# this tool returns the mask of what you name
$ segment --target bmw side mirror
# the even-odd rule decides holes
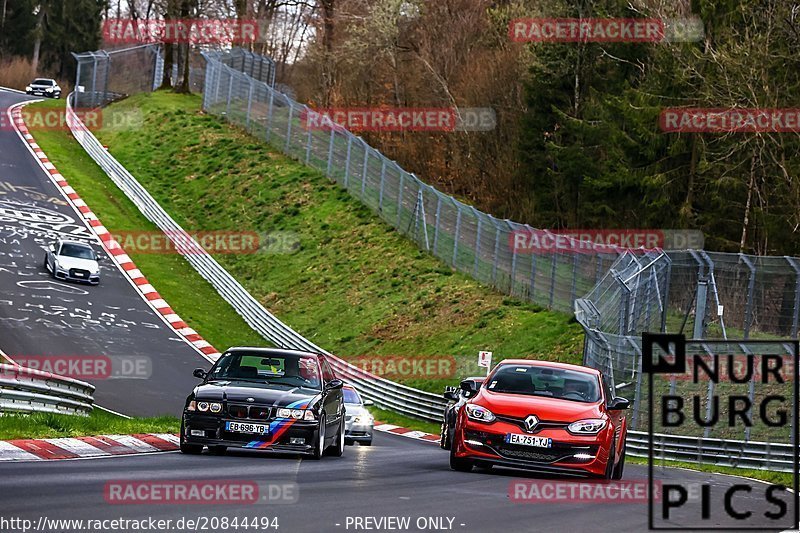
[[[193,376],[199,379],[204,379],[208,376],[205,370],[201,368],[195,368],[193,372]]]
[[[621,397],[614,397],[608,405],[607,410],[624,410],[629,408],[630,404],[629,400],[625,398]]]
[[[474,380],[463,380],[460,384],[460,388],[471,396],[474,396],[478,391],[480,387],[480,384]]]
[[[368,406],[372,406],[374,405],[374,401],[367,399],[368,400],[364,400],[363,404],[365,407]]]
[[[333,379],[327,383],[325,388],[331,390],[340,389],[343,387],[344,383],[341,379]]]
[[[51,252],[55,252],[55,246],[54,244],[50,244],[48,248]]]
[[[453,390],[448,390],[443,393],[444,400],[445,399],[451,401],[457,401],[457,392]]]

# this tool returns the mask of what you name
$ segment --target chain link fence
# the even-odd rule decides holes
[[[235,50],[227,53],[203,53],[207,60],[206,83],[203,99],[203,109],[242,127],[255,136],[279,148],[286,154],[323,172],[376,212],[382,219],[413,240],[421,247],[462,272],[501,291],[561,312],[571,312],[573,300],[590,290],[618,257],[617,253],[571,253],[567,251],[520,252],[513,244],[514,234],[536,231],[528,226],[495,218],[434,189],[367,144],[362,138],[342,128],[335,126],[324,130],[307,126],[306,118],[313,110],[273,88],[271,84],[247,75],[261,63]]]
[[[164,65],[160,47],[153,44],[143,45],[108,51],[104,50],[71,54],[77,61],[74,99],[73,104],[76,108],[98,108],[127,95],[153,91],[161,85]]]

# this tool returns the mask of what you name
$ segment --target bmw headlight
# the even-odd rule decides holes
[[[605,427],[606,421],[602,419],[584,419],[571,423],[566,429],[571,433],[577,435],[595,435]]]
[[[302,409],[280,408],[277,412],[277,416],[281,418],[310,421],[316,421],[316,416],[312,410],[308,409]]]
[[[488,409],[479,405],[469,404],[465,404],[466,412],[469,419],[482,422],[488,423],[493,422],[496,418],[494,414]]]
[[[197,401],[196,406],[197,411],[202,412],[210,412],[216,414],[220,413],[222,410],[222,404],[217,402]]]

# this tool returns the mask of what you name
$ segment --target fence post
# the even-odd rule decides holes
[[[109,102],[108,94],[108,90],[109,74],[111,66],[111,55],[103,49],[103,53],[105,57],[105,63],[104,88],[103,105]]]
[[[433,253],[435,256],[437,255],[440,223],[440,218],[442,197],[440,193],[434,189],[434,191],[437,197],[437,203],[435,215],[434,241],[433,246]]]
[[[73,57],[75,57],[77,63],[76,76],[76,81],[74,91],[74,98],[72,103],[73,107],[78,107],[79,97],[78,99],[79,92],[78,88],[81,84],[81,67],[82,63],[78,56],[73,53]]]
[[[331,170],[333,159],[333,151],[335,135],[335,128],[331,125],[331,130],[329,142],[329,146],[327,163],[326,174],[330,179],[331,176]]]
[[[459,236],[460,228],[461,224],[462,210],[456,203],[457,214],[456,225],[454,236],[454,241],[452,259],[452,265],[455,267],[457,259],[457,255]]]
[[[746,264],[750,271],[748,286],[747,299],[743,332],[743,338],[748,340],[753,317],[753,305],[756,269],[754,265],[750,259],[745,255],[740,253],[739,255],[741,260]]]
[[[530,254],[531,260],[531,270],[529,288],[529,294],[531,302],[535,301],[534,294],[535,296],[535,285],[537,269],[537,255],[534,251]],[[529,234],[533,230],[527,224],[525,227]]]
[[[479,215],[474,207],[472,207],[473,212],[476,216],[477,220],[477,225],[475,247],[475,256],[473,270],[473,275],[476,279],[478,277],[478,273],[480,252],[481,231],[482,227],[482,219]]]
[[[248,95],[248,99],[246,119],[246,128],[249,132],[249,126],[250,122],[253,91],[254,83],[252,79],[249,82]]]
[[[579,256],[576,252],[573,257],[572,283],[571,286],[571,295],[570,300],[572,303],[576,299],[577,277],[577,273]]]
[[[272,125],[274,97],[275,90],[271,88],[267,87],[270,96],[269,101],[268,110],[268,114],[266,128],[265,142],[269,142],[271,135],[271,125]]]
[[[515,291],[514,290],[516,280],[517,258],[517,254],[516,245],[510,243],[514,242],[510,237],[508,241],[511,247],[512,255],[511,270],[510,293],[513,297]],[[505,221],[509,228],[509,236],[513,235],[513,227],[508,219]]]
[[[306,154],[305,159],[306,165],[309,165],[310,161],[311,148],[313,140],[312,137],[312,132],[311,128],[307,128],[307,138],[306,151],[305,149]]]
[[[233,76],[233,72],[229,72],[229,81],[227,97],[226,108],[226,116],[230,122],[230,107],[232,96],[233,81],[234,77]]]
[[[552,255],[551,285],[550,289],[549,300],[549,304],[548,308],[551,309],[553,308],[554,300],[554,295],[556,282],[557,266],[557,254],[554,252]]]
[[[496,228],[495,237],[494,253],[492,275],[492,284],[496,286],[499,255],[500,231],[500,227],[495,223]]]
[[[344,185],[346,189],[349,177],[351,161],[351,154],[353,135],[348,133],[348,139],[347,148],[345,169],[344,176]]]
[[[800,320],[800,266],[794,258],[786,256],[784,257],[795,272],[796,278],[793,312],[791,336],[793,338],[797,338],[798,334],[798,328]]]
[[[96,89],[97,67],[97,57],[94,52],[90,52],[92,59],[93,63],[92,84],[92,107],[97,107],[97,102],[96,104],[97,96]]]
[[[664,289],[662,298],[663,302],[662,304],[661,325],[660,332],[666,332],[666,326],[668,310],[671,279],[672,261],[666,254],[665,257],[667,261],[667,265],[665,271],[665,276]],[[658,283],[658,278],[656,278],[656,283]]]
[[[381,169],[380,187],[379,194],[379,211],[382,211],[383,207],[383,199],[385,182],[386,164],[386,157],[381,157],[382,164]]]
[[[364,157],[362,169],[361,192],[361,197],[363,201],[365,193],[366,181],[368,170],[369,159],[369,155],[370,147],[364,142]]]
[[[288,100],[290,109],[289,112],[287,124],[287,130],[284,153],[289,154],[290,145],[291,141],[292,121],[293,117],[294,106],[292,102]]]
[[[401,168],[397,204],[397,228],[400,229],[401,221],[402,197],[403,197],[404,181],[405,173]]]

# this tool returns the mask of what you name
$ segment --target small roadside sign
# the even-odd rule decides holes
[[[492,364],[492,351],[479,351],[478,366],[487,369],[487,376]]]

